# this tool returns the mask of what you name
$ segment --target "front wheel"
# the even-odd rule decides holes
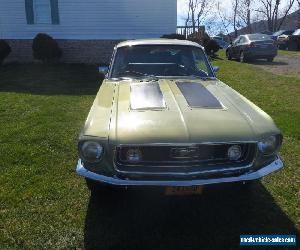
[[[268,57],[267,60],[269,62],[273,62],[274,58],[275,57]]]
[[[232,57],[229,51],[227,49],[226,54],[226,56],[228,60],[232,60]]]
[[[242,64],[243,63],[247,61],[246,59],[243,51],[241,51],[240,54],[239,60]]]

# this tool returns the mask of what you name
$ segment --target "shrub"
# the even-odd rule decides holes
[[[33,51],[33,55],[35,59],[41,60],[44,62],[49,62],[57,60],[62,56],[62,52],[57,43],[52,37],[46,34],[40,33],[34,38],[32,46]]]
[[[0,40],[0,66],[4,60],[11,52],[11,48],[7,42],[3,40]]]
[[[173,33],[175,34],[166,34],[162,36],[161,37],[161,38],[174,39],[182,40],[186,40],[185,36],[183,35],[177,34]]]
[[[217,42],[215,40],[211,39],[206,39],[208,40],[204,40],[204,44],[205,52],[209,55],[213,55],[219,50],[219,46]]]

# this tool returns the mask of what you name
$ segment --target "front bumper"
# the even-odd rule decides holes
[[[279,157],[270,164],[254,172],[252,172],[233,177],[226,177],[210,179],[205,179],[183,180],[166,180],[168,181],[160,180],[139,180],[121,179],[115,176],[111,177],[97,174],[86,169],[83,167],[81,160],[78,161],[77,170],[78,175],[100,182],[112,185],[121,186],[194,186],[214,184],[235,182],[248,181],[252,180],[259,179],[273,172],[277,171],[283,167],[283,162]]]

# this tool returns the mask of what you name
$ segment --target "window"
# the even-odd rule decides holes
[[[193,46],[171,45],[137,45],[135,46],[118,48],[115,58],[112,73],[112,78],[121,77],[142,77],[146,75],[165,76],[171,76],[175,77],[182,76],[186,76],[213,77],[209,64],[202,49]]]
[[[240,37],[237,37],[233,42],[234,45],[238,44],[240,39]]]
[[[241,37],[240,42],[238,43],[243,44],[247,42],[247,40],[245,37]]]
[[[27,24],[59,24],[59,17],[58,0],[25,0],[25,8],[26,14]]]
[[[269,35],[261,34],[249,34],[248,36],[249,40],[253,41],[260,40],[271,40],[271,37]]]
[[[300,35],[300,29],[298,29],[291,35],[296,35],[294,36],[298,35],[296,36]]]
[[[50,0],[34,0],[34,23],[39,24],[51,24],[51,11]]]

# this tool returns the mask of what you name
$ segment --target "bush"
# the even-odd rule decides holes
[[[46,34],[40,33],[34,38],[32,46],[33,51],[33,55],[35,59],[41,60],[44,62],[49,62],[58,60],[62,55],[62,52],[57,43],[52,37]]]
[[[0,40],[0,66],[4,60],[11,52],[11,48],[7,42],[3,40]]]
[[[204,39],[204,44],[205,52],[209,55],[214,55],[220,48],[218,44],[215,40],[211,39],[206,39],[205,41]]]
[[[183,35],[177,34],[173,33],[175,34],[166,34],[162,36],[161,37],[161,38],[174,39],[182,40],[186,40],[185,36]]]

